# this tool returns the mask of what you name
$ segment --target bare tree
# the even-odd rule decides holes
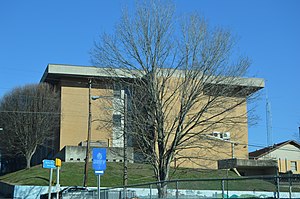
[[[125,10],[113,34],[102,34],[92,52],[92,60],[95,65],[108,68],[107,72],[116,77],[115,81],[122,84],[128,95],[127,126],[129,135],[134,138],[134,145],[142,154],[144,159],[152,165],[156,179],[162,183],[158,184],[159,197],[166,197],[166,183],[163,182],[169,179],[169,173],[171,164],[175,159],[188,158],[187,153],[181,153],[187,150],[199,149],[203,144],[207,147],[216,145],[217,141],[206,135],[214,130],[222,129],[228,130],[247,123],[247,110],[237,111],[238,107],[244,105],[254,91],[246,85],[254,83],[240,77],[245,75],[250,64],[248,59],[244,57],[239,57],[234,54],[235,42],[230,32],[221,28],[210,28],[205,19],[196,14],[189,15],[181,18],[175,16],[174,6],[171,2],[157,1],[145,1],[136,5],[136,11],[132,16]],[[199,158],[191,155],[190,159]]]
[[[2,155],[12,157],[23,156],[26,160],[26,168],[30,168],[31,159],[39,146],[46,146],[50,140],[54,139],[59,126],[60,112],[60,97],[58,92],[54,88],[47,84],[39,84],[27,85],[23,87],[19,87],[14,89],[2,98],[0,104],[0,126],[4,127],[0,135],[0,146]]]

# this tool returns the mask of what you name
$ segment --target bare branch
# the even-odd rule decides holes
[[[233,137],[245,137],[247,133],[247,125],[248,119],[246,103],[253,94],[262,87],[250,79],[244,78],[250,63],[247,57],[236,58],[234,54],[235,41],[230,32],[221,28],[210,28],[205,19],[196,14],[190,15],[180,20],[174,13],[174,6],[168,2],[154,1],[145,1],[137,5],[135,14],[131,16],[125,11],[113,35],[103,35],[96,44],[92,52],[93,63],[100,67],[108,67],[107,72],[113,77],[113,82],[122,86],[128,97],[128,128],[126,132],[133,140],[133,145],[145,160],[153,166],[153,170],[158,181],[168,180],[171,162],[185,159],[190,162],[201,164],[201,159],[205,159],[203,151],[207,150],[213,154],[216,146],[222,147],[225,143],[214,139],[207,139],[214,131],[231,132]],[[159,190],[160,196],[164,196],[165,184]],[[203,154],[199,158],[192,154]],[[229,156],[229,151],[223,155]],[[206,146],[206,150],[202,149]]]
[[[20,155],[26,158],[27,162],[27,168],[30,167],[30,162],[32,157],[36,151],[37,147],[46,145],[51,140],[55,139],[59,127],[60,111],[59,104],[60,98],[58,92],[47,84],[41,84],[37,85],[29,85],[22,87],[16,88],[2,98],[0,105],[0,126],[4,126],[0,136],[1,141],[1,153],[6,156],[13,157]]]

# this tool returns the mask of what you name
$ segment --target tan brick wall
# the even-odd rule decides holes
[[[216,132],[230,132],[231,136],[230,141],[238,144],[234,146],[234,157],[237,158],[248,159],[248,136],[247,113],[247,106],[245,102],[243,104],[226,113],[225,115],[215,118],[215,120],[221,119],[223,117],[230,117],[236,121],[229,125],[226,125],[222,122],[209,128],[207,126],[194,128],[191,132],[199,132],[206,128],[206,131],[202,132],[203,137],[199,139],[196,138],[189,143],[184,144],[185,149],[178,151],[175,160],[172,164],[177,166],[179,165],[185,167],[194,167],[198,168],[200,167],[212,169],[217,169],[217,160],[222,159],[227,159],[232,157],[232,144],[222,140],[208,139],[204,136]],[[172,103],[164,111],[170,115],[166,118],[165,127],[166,131],[171,131],[167,128],[174,122],[174,119],[178,114],[180,108],[179,97],[174,97]],[[220,97],[221,106],[229,107],[236,103],[246,100],[242,98],[226,97]],[[169,89],[166,93],[165,99],[169,99],[171,92],[173,95],[174,86],[178,84],[178,79],[174,78],[166,84],[165,88]],[[199,108],[206,104],[208,96],[203,95],[197,104],[195,104],[189,113],[191,116],[199,110]],[[217,105],[217,108],[209,111],[210,113],[219,109]],[[212,115],[207,114],[202,116],[207,118]]]
[[[61,91],[61,114],[62,112],[60,135],[60,150],[65,146],[71,145],[73,146],[78,144],[87,140],[88,124],[88,86],[84,87],[84,85],[76,85],[70,84],[70,81],[62,82]],[[111,109],[111,100],[103,98],[91,102],[92,104],[91,108],[92,114],[92,127],[91,140],[96,141],[111,142],[111,126],[109,125],[111,121],[111,111],[108,109]],[[111,90],[107,89],[92,89],[91,95],[108,96],[112,94]]]
[[[77,145],[81,142],[87,140],[88,120],[88,85],[86,81],[82,83],[83,80],[71,79],[67,79],[61,82],[61,108],[62,114],[60,134],[60,149],[68,145]],[[217,169],[217,164],[216,160],[231,158],[232,156],[232,147],[231,143],[218,140],[208,140],[204,138],[193,148],[187,149],[178,152],[179,155],[175,156],[176,161],[172,165],[188,167]],[[96,141],[98,140],[112,144],[112,128],[111,124],[112,112],[112,101],[108,98],[103,98],[92,102],[92,141]],[[209,130],[204,134],[209,134],[215,131],[231,133],[231,141],[239,143],[234,148],[234,156],[237,158],[248,158],[248,150],[247,146],[248,140],[248,130],[247,123],[242,123],[244,124],[229,126],[219,126]],[[93,88],[91,95],[104,96],[113,96],[112,88],[104,85],[97,88]],[[247,110],[246,104],[245,103],[229,113],[230,115],[235,116],[245,114]],[[170,114],[169,122],[172,122],[172,118],[179,109],[179,105],[176,105],[176,100],[172,108],[172,114]],[[233,100],[235,98],[229,99],[227,101]]]
[[[212,169],[217,169],[217,160],[221,159],[225,159],[232,158],[233,155],[236,158],[244,159],[248,159],[248,132],[247,123],[242,123],[244,124],[236,125],[233,127],[213,129],[207,132],[208,134],[214,131],[221,132],[230,132],[231,137],[230,142],[227,142],[222,140],[210,139],[203,137],[203,139],[198,142],[198,147],[182,150],[177,156],[178,160],[176,160],[176,165],[180,164],[184,167],[200,167]],[[234,110],[237,112],[242,111],[246,111],[246,104]],[[231,142],[237,143],[234,146]]]

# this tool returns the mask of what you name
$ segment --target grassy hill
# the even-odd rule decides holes
[[[0,177],[0,181],[12,184],[33,185],[43,185],[48,186],[50,169],[43,169],[41,165],[39,165],[28,169],[22,170],[2,176]],[[182,168],[175,170],[171,168],[170,179],[189,179],[212,178],[226,178],[227,174],[227,171],[221,170],[207,170],[195,169]],[[84,163],[63,163],[60,174],[60,182],[61,186],[70,186],[77,185],[82,186],[83,180]],[[150,165],[142,164],[129,164],[128,173],[128,184],[137,184],[156,181],[154,177],[152,169]],[[101,179],[101,187],[114,187],[122,185],[123,171],[123,167],[122,163],[117,163],[107,163],[107,169]],[[260,180],[246,180],[244,181],[240,181],[225,183],[225,187],[228,187],[229,190],[238,190],[275,191],[275,187],[272,183]],[[191,182],[181,182],[178,184],[180,189],[221,189],[221,181],[207,181],[203,182],[197,181]],[[88,176],[88,186],[92,186],[96,187],[96,177],[90,163],[90,166]],[[238,177],[234,172],[229,171],[227,176],[233,178]],[[56,182],[56,173],[54,170],[53,175],[53,182]],[[169,187],[175,187],[175,183],[169,185]]]

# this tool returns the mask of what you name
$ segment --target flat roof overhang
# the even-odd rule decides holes
[[[210,77],[205,83],[204,90],[207,94],[214,95],[222,94],[226,96],[229,96],[244,97],[252,94],[263,88],[264,88],[265,84],[263,79],[261,78],[254,78],[234,77]]]
[[[58,81],[63,78],[66,77],[91,78],[120,78],[129,79],[140,78],[144,76],[143,71],[133,70],[130,71],[122,69],[101,68],[92,66],[78,66],[74,65],[54,64],[48,64],[48,65],[40,81],[41,82],[49,82]],[[206,79],[204,89],[208,88],[211,90],[218,92],[218,90],[226,91],[226,93],[230,96],[240,92],[242,96],[246,96],[256,92],[264,87],[264,80],[260,78],[254,78],[232,77],[216,77],[212,76]],[[173,75],[179,77],[184,77],[182,70],[179,70]],[[162,74],[166,72],[171,69],[163,69]]]
[[[74,65],[54,64],[48,64],[48,65],[40,81],[41,82],[46,82],[57,81],[64,77],[70,77],[91,78],[111,78],[115,77],[122,78],[136,78],[138,74],[130,73],[126,73],[126,71],[119,69],[115,69],[113,70],[109,68],[102,68],[90,66],[78,66]]]

